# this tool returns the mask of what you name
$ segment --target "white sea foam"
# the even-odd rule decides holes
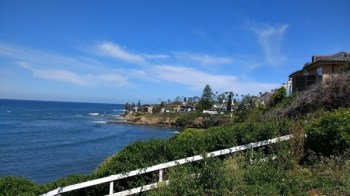
[[[94,116],[98,116],[100,114],[98,113],[89,113],[89,115]]]
[[[106,121],[93,121],[93,123],[100,124],[106,124],[108,122]]]
[[[121,109],[117,110],[119,109],[115,109],[112,111],[122,112],[126,112],[126,110],[125,109],[119,110]]]

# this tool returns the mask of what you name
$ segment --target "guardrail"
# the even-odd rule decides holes
[[[105,183],[110,183],[109,192],[109,196],[129,195],[138,193],[150,190],[156,188],[161,184],[168,184],[170,180],[163,180],[163,173],[164,169],[173,167],[187,163],[198,161],[205,158],[201,155],[197,155],[181,159],[160,164],[127,172],[93,180],[64,187],[60,187],[42,195],[43,196],[55,196],[60,194],[93,186]],[[155,171],[159,171],[159,178],[158,182],[131,189],[124,191],[114,193],[114,181],[151,172]],[[251,143],[243,145],[221,150],[211,152],[207,153],[207,157],[214,157],[233,153],[245,150],[259,147],[291,139],[294,135],[285,135],[287,136],[278,137],[266,140]]]

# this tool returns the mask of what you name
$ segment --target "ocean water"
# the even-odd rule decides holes
[[[44,183],[56,180],[64,176],[72,174],[86,174],[90,173],[104,160],[118,151],[125,146],[137,140],[144,140],[155,137],[160,138],[168,138],[178,133],[178,130],[170,128],[156,127],[122,124],[110,124],[105,122],[113,121],[124,112],[122,104],[104,104],[82,103],[55,102],[39,101],[4,100],[0,100],[0,177],[3,176],[13,175],[26,177],[38,183]]]

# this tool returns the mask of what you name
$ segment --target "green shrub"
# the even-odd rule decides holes
[[[97,168],[93,175],[96,177],[101,177],[133,170],[187,157],[205,153],[248,143],[261,140],[269,139],[276,136],[288,134],[290,132],[289,128],[290,122],[281,120],[283,121],[277,122],[271,121],[256,123],[248,122],[222,126],[208,129],[206,131],[202,131],[194,129],[188,129],[172,138],[167,140],[155,139],[147,141],[138,141],[126,147],[115,155],[109,158]],[[121,182],[121,188],[123,189],[124,185],[129,184]],[[148,178],[144,178],[139,182],[149,180]],[[149,174],[150,179],[154,174]]]
[[[306,126],[307,139],[306,140],[306,148],[326,156],[337,154],[341,154],[348,150],[350,146],[350,109],[340,109],[333,112],[325,112],[318,118],[313,120],[309,123]]]
[[[167,154],[169,153],[168,147],[166,141],[162,139],[152,139],[147,141],[138,141],[125,147],[115,155],[110,157],[101,164],[94,172],[94,176],[98,177],[102,177],[114,174],[119,173],[125,172],[141,168],[151,166],[155,164],[161,163],[168,160]]]
[[[28,179],[20,177],[10,176],[6,176],[8,177],[4,177],[0,178],[0,191],[1,195],[6,196],[11,196],[15,195],[24,196],[38,195],[40,192],[40,187]]]
[[[213,158],[209,158],[204,160],[197,163],[196,166],[189,165],[185,165],[175,168],[171,169],[169,176],[170,184],[167,186],[163,186],[160,188],[149,192],[148,195],[228,195],[229,193],[226,189],[226,180],[225,172],[222,161]]]
[[[341,156],[333,156],[327,157],[317,156],[313,155],[308,157],[309,161],[307,161],[313,164],[306,166],[308,167],[303,170],[307,170],[310,176],[312,177],[308,183],[314,188],[312,189],[318,190],[319,194],[317,195],[350,195],[350,153],[346,153]]]
[[[193,122],[194,122],[196,118],[200,117],[202,115],[201,111],[193,111],[189,112],[181,112],[175,113],[178,115],[178,119],[177,117],[176,122],[177,126],[182,127],[193,127]]]
[[[272,96],[269,103],[270,107],[274,106],[282,102],[284,98],[285,100],[286,96],[286,89],[283,87],[282,87],[278,89],[277,90]]]
[[[66,176],[50,183],[43,185],[44,188],[42,192],[40,193],[45,193],[49,191],[53,190],[59,187],[64,187],[70,185],[79,183],[87,181],[92,179],[93,178],[89,175],[74,174],[72,175]],[[90,189],[82,189],[75,191],[70,191],[72,192],[61,194],[64,195],[69,195],[73,196],[77,195],[96,195],[96,190],[99,190],[99,187],[95,187],[95,191]],[[105,190],[108,190],[108,188],[105,188]]]
[[[280,162],[269,159],[261,160],[267,156],[264,153],[251,151],[231,156],[223,160],[210,158],[205,160],[194,166],[183,166],[172,169],[169,175],[170,184],[154,190],[150,191],[148,195],[302,195],[312,188],[312,184],[308,183],[311,178],[309,174],[304,174],[302,169],[297,166],[296,162],[287,158]],[[257,160],[252,164],[251,159]]]

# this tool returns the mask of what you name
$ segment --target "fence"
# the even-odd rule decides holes
[[[156,188],[161,184],[168,184],[170,180],[163,180],[163,173],[164,169],[173,167],[187,163],[198,161],[204,158],[202,155],[197,155],[181,159],[160,164],[145,168],[143,168],[124,173],[113,175],[106,177],[93,180],[64,187],[60,187],[42,195],[43,196],[51,196],[60,195],[60,194],[89,187],[105,183],[110,183],[109,192],[109,196],[129,195],[146,191]],[[158,182],[131,189],[124,191],[114,193],[114,181],[151,172],[155,171],[159,171],[159,178]],[[259,147],[291,139],[294,135],[287,135],[281,137],[260,141],[247,144],[226,149],[216,151],[208,153],[206,157],[214,157],[233,153],[245,150]]]

